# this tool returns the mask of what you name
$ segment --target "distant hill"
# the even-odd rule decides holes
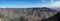
[[[60,7],[53,7],[55,8],[50,8],[58,11],[60,11]]]

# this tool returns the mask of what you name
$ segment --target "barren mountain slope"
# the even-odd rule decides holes
[[[46,19],[55,15],[57,12],[56,10],[53,10],[49,8],[44,7],[42,8],[1,8],[0,11],[0,17],[2,20],[3,21],[39,21],[43,19]]]

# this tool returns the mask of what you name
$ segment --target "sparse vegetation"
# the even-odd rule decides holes
[[[21,8],[23,9],[17,8],[19,9],[15,8],[8,8],[0,9],[0,14],[1,14],[3,15],[0,15],[0,19],[2,16],[4,19],[2,20],[11,21],[39,21],[43,19],[46,19],[53,16],[58,12],[54,10],[52,10],[49,8],[45,8],[47,7],[43,8]],[[3,10],[3,11],[2,12],[2,10]]]

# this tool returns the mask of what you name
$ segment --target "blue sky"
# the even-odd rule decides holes
[[[12,8],[24,8],[35,7],[60,7],[60,0],[0,0],[0,8],[7,8],[5,7]]]

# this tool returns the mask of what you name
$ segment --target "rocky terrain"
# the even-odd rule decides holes
[[[42,19],[41,21],[60,21],[60,12],[56,12],[58,13],[56,14],[55,15],[51,17],[46,19]]]
[[[57,11],[49,8],[44,7],[42,8],[0,8],[0,16],[1,20],[0,21],[39,21],[44,20],[45,21],[45,19],[47,19],[51,17],[52,17],[57,14]]]

